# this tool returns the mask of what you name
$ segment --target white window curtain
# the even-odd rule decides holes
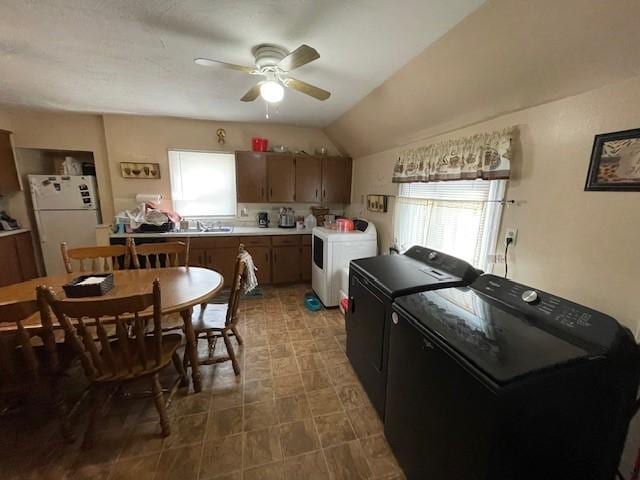
[[[170,173],[173,207],[178,213],[185,217],[226,216],[236,216],[236,208],[235,156],[231,153],[222,153],[210,152],[169,150]]]
[[[421,183],[406,183],[401,185],[399,195],[396,201],[394,220],[394,236],[400,251],[404,251],[414,245],[426,246],[458,257],[485,271],[489,271],[492,264],[489,260],[489,255],[494,253],[498,234],[506,184],[504,180],[476,180]]]

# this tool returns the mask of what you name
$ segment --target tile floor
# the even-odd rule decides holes
[[[377,479],[396,480],[404,478],[383,436],[381,424],[349,364],[344,351],[346,338],[343,319],[338,309],[312,313],[302,308],[302,297],[309,287],[266,288],[264,298],[245,300],[242,305],[241,331],[246,344],[238,350],[243,373],[237,378],[228,363],[202,368],[204,390],[198,394],[180,392],[171,407],[172,435],[164,439],[160,438],[156,411],[148,400],[123,400],[112,404],[103,421],[94,450],[87,452],[80,451],[78,443],[67,446],[61,441],[53,421],[38,423],[39,415],[31,413],[27,419],[4,417],[0,419],[0,477],[4,479],[196,480],[328,480]],[[169,367],[165,372],[167,384],[174,373]],[[83,427],[79,414],[78,431]]]

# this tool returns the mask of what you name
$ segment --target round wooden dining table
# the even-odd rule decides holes
[[[74,300],[86,301],[131,296],[150,292],[154,279],[159,279],[161,289],[162,315],[179,313],[184,323],[187,353],[191,364],[194,391],[199,392],[201,388],[201,383],[195,335],[191,319],[194,306],[207,302],[221,290],[223,285],[223,277],[217,271],[196,267],[174,267],[170,268],[128,270],[117,270],[112,272],[114,276],[114,288],[102,296]],[[62,286],[79,276],[80,272],[61,275],[42,277],[0,288],[0,304],[35,299],[37,286],[43,285],[53,288],[59,298],[66,298]],[[37,314],[23,322],[24,328],[41,328],[40,318]],[[0,334],[15,331],[15,326],[4,325],[0,330]]]

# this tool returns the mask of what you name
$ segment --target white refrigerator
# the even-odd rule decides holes
[[[71,248],[81,246],[96,246],[96,226],[100,223],[95,177],[91,176],[67,176],[29,175],[28,177],[34,212],[43,258],[47,275],[61,274],[66,272],[62,258],[60,246],[63,241]]]

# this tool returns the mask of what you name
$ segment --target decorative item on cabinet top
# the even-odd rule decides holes
[[[121,173],[124,178],[151,179],[160,179],[160,165],[157,163],[142,163],[120,162]]]
[[[386,213],[388,210],[388,195],[368,194],[367,197],[367,211]]]

